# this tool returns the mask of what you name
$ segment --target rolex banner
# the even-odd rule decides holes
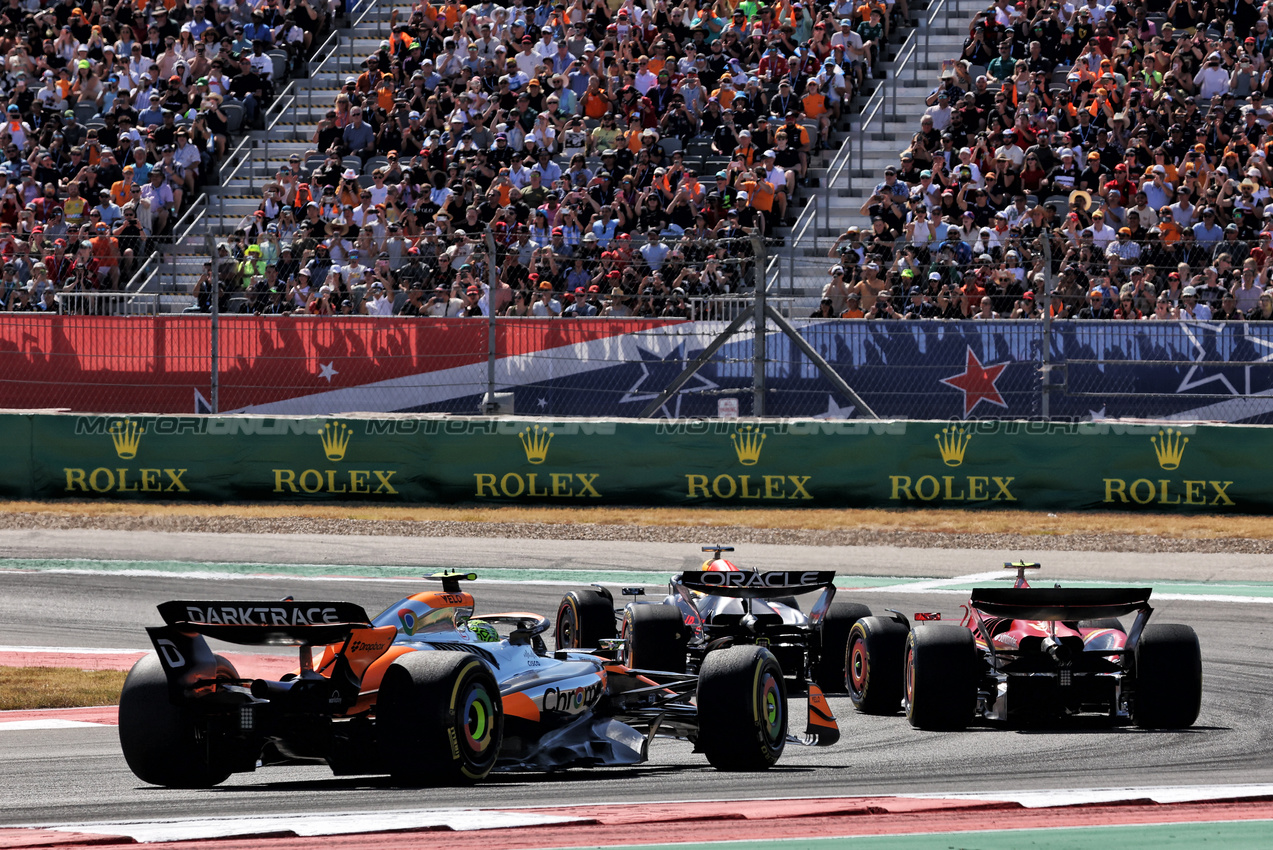
[[[1273,508],[1273,479],[1253,458],[1262,456],[1270,433],[1261,426],[1086,423],[778,420],[689,420],[667,421],[452,418],[310,418],[15,415],[0,417],[8,448],[0,492],[9,497],[152,499],[518,503],[858,507],[917,506],[1270,512]]]

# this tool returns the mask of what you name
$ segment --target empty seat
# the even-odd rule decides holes
[[[224,101],[221,107],[227,118],[227,129],[229,134],[233,135],[237,133],[242,125],[245,113],[244,107],[240,103],[228,101]]]

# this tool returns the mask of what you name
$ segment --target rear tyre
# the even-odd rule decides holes
[[[561,600],[557,613],[554,635],[556,649],[578,649],[598,647],[601,640],[616,637],[615,618],[612,599],[594,588],[580,588],[566,593]]]
[[[702,664],[696,697],[699,724],[698,745],[712,766],[722,771],[758,771],[767,769],[778,761],[785,746],[788,724],[786,694],[782,669],[772,654],[762,647],[747,645],[724,648],[708,653]]]
[[[479,658],[464,652],[419,651],[400,656],[387,668],[380,687],[376,709],[378,747],[383,765],[395,782],[405,786],[444,786],[470,784],[485,778],[495,764],[502,742],[503,716],[500,693],[493,675]]]
[[[956,730],[965,728],[975,715],[977,694],[975,672],[976,650],[972,632],[962,626],[938,624],[924,624],[913,628],[907,639],[904,672],[905,703],[907,719],[913,727],[928,730]]]
[[[1126,629],[1120,621],[1116,618],[1100,618],[1096,619],[1079,621],[1078,625],[1080,629],[1110,629],[1126,633]]]
[[[871,616],[871,610],[865,605],[845,602],[833,602],[820,626],[818,660],[813,674],[814,682],[826,693],[845,693],[845,662],[850,633],[854,624],[861,618]]]
[[[630,668],[681,673],[685,672],[687,651],[690,629],[683,621],[680,609],[673,605],[655,604],[632,604],[626,608],[623,627],[625,662]]]
[[[862,713],[874,715],[895,715],[902,704],[904,689],[904,664],[909,627],[893,619],[880,617],[864,617],[856,622],[851,629],[848,644],[845,677],[846,689],[855,708]]]
[[[122,688],[118,715],[120,743],[128,766],[139,779],[150,784],[174,788],[208,788],[223,782],[232,772],[220,741],[189,708],[173,705],[170,700],[167,677],[157,656],[152,654],[142,658],[131,669]],[[237,672],[227,660],[218,656],[217,678],[238,679]]]
[[[1136,677],[1132,721],[1141,728],[1174,729],[1187,728],[1195,722],[1200,712],[1202,684],[1202,668],[1199,642],[1193,628],[1171,623],[1145,626],[1135,652]]]

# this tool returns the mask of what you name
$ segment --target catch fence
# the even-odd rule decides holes
[[[520,416],[640,416],[678,379],[683,386],[648,414],[658,418],[750,416],[760,395],[767,416],[1069,420],[1119,418],[1273,422],[1273,323],[1056,321],[1047,326],[1036,320],[946,321],[792,319],[791,328],[861,400],[855,403],[773,320],[765,323],[763,357],[757,358],[755,321],[745,320],[721,343],[727,322],[660,319],[417,318],[342,316],[223,316],[215,342],[208,316],[75,316],[0,314],[0,406],[10,409],[57,409],[101,413],[209,413],[248,412],[282,416],[375,412],[514,413]],[[698,371],[685,379],[686,368],[715,345]]]

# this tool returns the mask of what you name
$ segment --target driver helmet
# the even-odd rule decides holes
[[[484,621],[477,619],[472,619],[467,622],[469,630],[479,642],[499,642],[501,639],[496,629],[490,624]]]

